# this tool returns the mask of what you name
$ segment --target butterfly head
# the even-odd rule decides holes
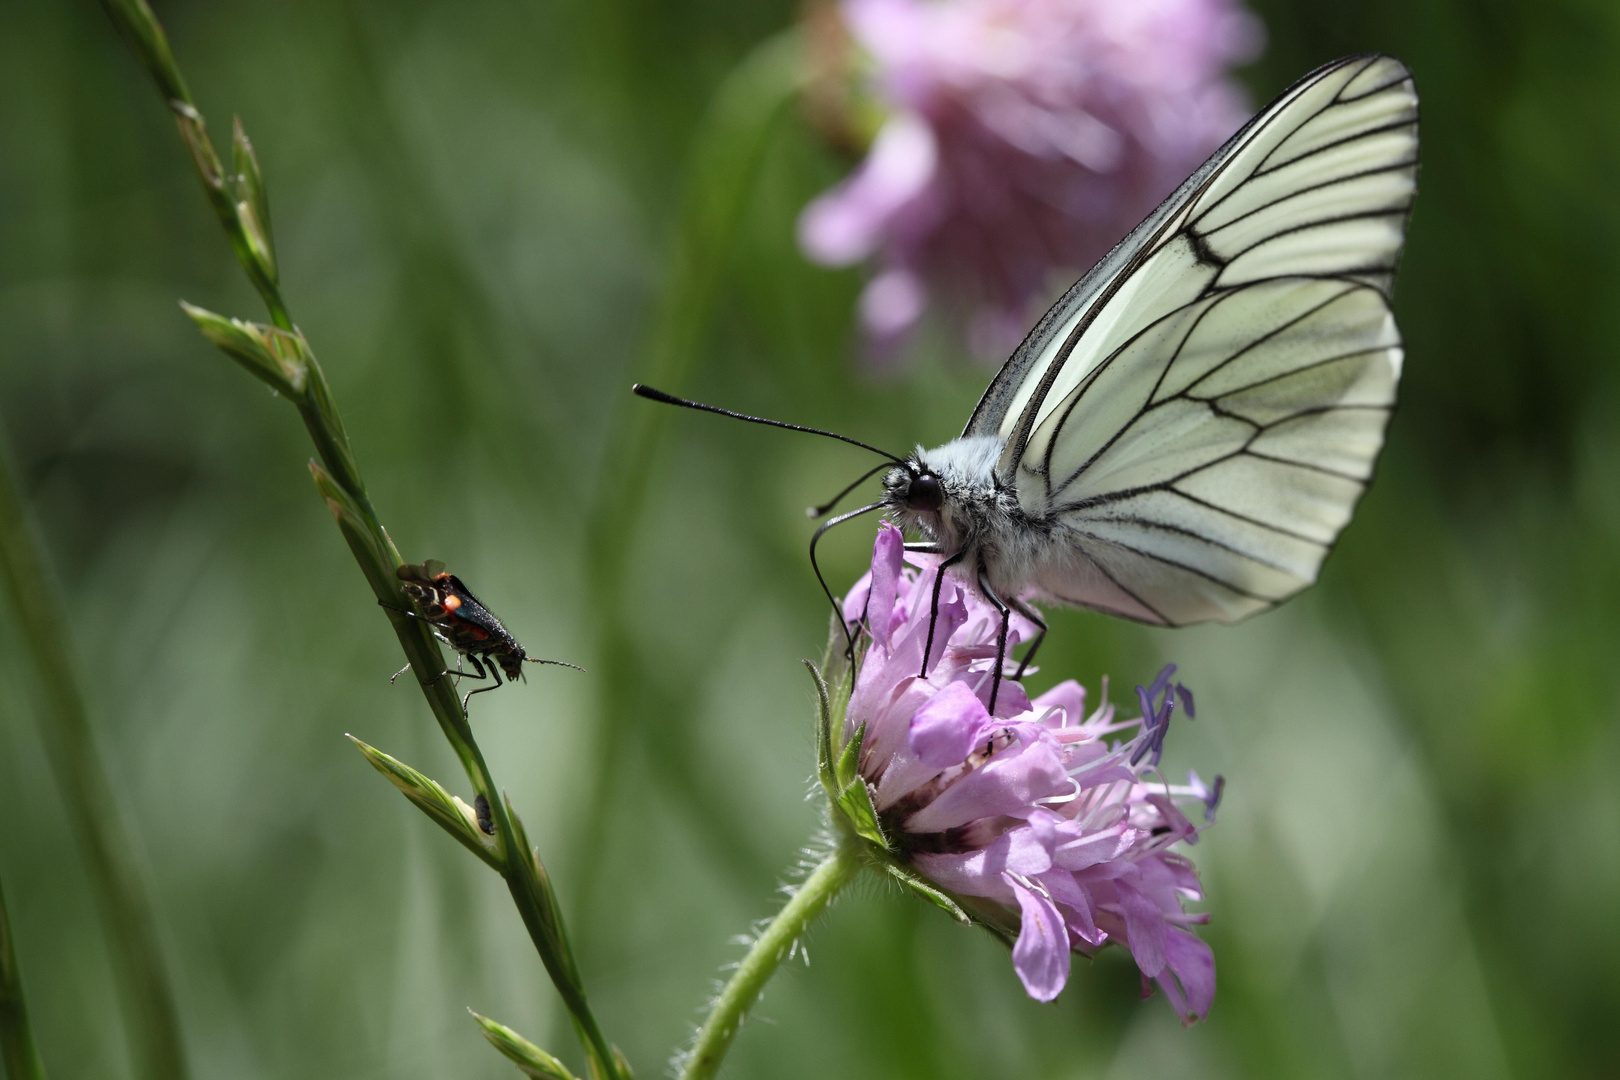
[[[942,509],[945,499],[945,490],[940,476],[931,469],[916,463],[908,462],[908,468],[892,470],[885,486],[893,503],[914,513],[937,513]]]
[[[890,517],[903,528],[914,528],[932,540],[956,548],[967,533],[976,531],[969,519],[977,517],[972,511],[995,492],[993,473],[999,441],[980,437],[960,439],[931,450],[917,449],[900,467],[892,468],[884,478],[884,501]]]
[[[937,538],[941,530],[942,517],[948,498],[946,482],[937,470],[924,463],[919,452],[884,474],[882,503],[888,517],[904,530],[920,532],[932,539]]]

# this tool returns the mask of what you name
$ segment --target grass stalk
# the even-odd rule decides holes
[[[41,707],[36,711],[42,742],[72,828],[84,857],[92,893],[116,959],[113,966],[137,1075],[147,1080],[184,1080],[188,1073],[178,1015],[163,957],[156,916],[134,830],[129,825],[103,765],[73,658],[66,608],[40,538],[21,497],[9,462],[0,450],[0,567],[24,642],[38,674]]]
[[[4,1075],[11,1080],[46,1080],[46,1073],[32,1036],[3,892],[0,892],[0,1062],[4,1067]]]
[[[151,75],[175,116],[211,203],[245,272],[264,298],[273,326],[255,326],[186,308],[207,337],[296,405],[320,458],[310,466],[318,489],[391,623],[444,736],[460,760],[475,791],[488,801],[499,847],[502,873],[523,923],[567,1009],[590,1064],[590,1075],[599,1080],[632,1080],[628,1066],[605,1037],[590,1008],[554,894],[542,863],[497,787],[450,679],[438,677],[446,670],[439,646],[421,620],[408,617],[395,571],[403,561],[373,509],[324,373],[291,319],[280,292],[263,183],[256,158],[239,122],[235,125],[231,172],[223,168],[158,22],[144,0],[103,0],[103,5]]]

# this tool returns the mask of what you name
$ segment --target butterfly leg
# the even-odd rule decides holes
[[[1035,624],[1038,628],[1037,634],[1021,662],[1017,671],[1013,677],[1014,681],[1021,681],[1039,648],[1043,642],[1048,630],[1048,625],[1035,609],[1016,597],[1008,599],[1008,604],[1021,615]]]
[[[488,676],[493,678],[493,683],[470,691],[463,697],[462,704],[464,714],[466,713],[468,701],[476,693],[489,691],[497,688],[503,684],[498,668],[494,661],[490,660],[488,664]],[[477,678],[486,678],[484,667],[478,655],[469,653],[467,657],[478,673]]]
[[[991,587],[982,558],[979,562],[977,581],[982,594],[1000,614],[1001,623],[997,641],[996,659],[991,690],[988,705],[989,711],[993,716],[1005,664],[1011,610]]]
[[[924,648],[920,677],[927,677],[939,610],[941,591],[945,573],[948,568],[961,562],[965,555],[965,551],[961,551],[941,562],[937,568],[936,576],[932,589],[929,629]],[[919,546],[914,550],[927,550],[933,545]],[[913,545],[906,545],[910,550]],[[938,553],[936,548],[933,553]]]

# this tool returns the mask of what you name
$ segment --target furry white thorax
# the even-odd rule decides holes
[[[1034,519],[1021,507],[1014,487],[997,475],[997,465],[1003,451],[1003,440],[996,435],[957,439],[929,451],[919,446],[909,458],[912,469],[937,475],[944,497],[939,511],[914,510],[905,502],[912,476],[904,469],[894,468],[884,479],[889,517],[905,531],[913,531],[939,546],[946,555],[965,554],[954,568],[955,575],[975,588],[981,565],[994,591],[1007,598],[1037,588],[1049,568],[1070,558],[1048,521]]]

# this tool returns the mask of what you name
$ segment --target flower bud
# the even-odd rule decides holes
[[[461,843],[499,872],[504,868],[495,838],[486,834],[481,830],[475,809],[447,791],[443,786],[402,762],[348,734],[351,740],[371,764],[414,804]]]
[[[276,391],[296,400],[304,394],[307,383],[311,353],[302,335],[275,327],[222,316],[181,300],[180,305],[207,339]]]
[[[520,1069],[526,1076],[540,1080],[576,1080],[560,1061],[508,1027],[468,1009],[489,1042]]]
[[[268,198],[262,174],[251,143],[247,138],[239,117],[233,119],[233,183],[236,219],[257,272],[273,285],[279,279],[270,226]]]

